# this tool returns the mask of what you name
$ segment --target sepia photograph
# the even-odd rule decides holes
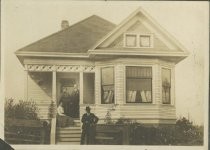
[[[203,2],[125,2],[69,1],[58,1],[11,0],[2,2],[2,21],[1,30],[2,44],[1,48],[2,64],[2,87],[2,134],[1,138],[16,149],[32,146],[55,146],[59,149],[86,148],[83,146],[103,146],[103,148],[114,146],[125,148],[132,147],[138,149],[144,146],[168,146],[164,149],[177,147],[207,149],[208,139],[208,113],[209,27],[209,2]]]

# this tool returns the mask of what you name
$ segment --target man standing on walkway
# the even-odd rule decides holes
[[[99,120],[97,116],[94,115],[96,114],[91,113],[90,110],[91,110],[89,106],[87,106],[86,109],[86,113],[82,115],[82,120],[81,120],[83,124],[82,127],[81,143],[83,146],[83,144],[87,144],[89,145],[94,144],[95,136],[96,129],[96,125],[98,121]]]

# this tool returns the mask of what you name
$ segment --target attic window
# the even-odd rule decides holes
[[[152,48],[153,46],[153,38],[152,34],[141,34],[129,33],[125,33],[124,38],[124,45],[125,47],[136,48]]]
[[[149,35],[140,35],[140,40],[139,38],[140,46],[141,47],[150,47],[151,43],[150,45],[151,41],[151,36]]]
[[[126,34],[126,47],[136,47],[137,45],[137,35],[133,34]]]

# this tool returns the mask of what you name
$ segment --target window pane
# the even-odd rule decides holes
[[[102,68],[101,75],[102,79],[101,86],[101,103],[104,104],[109,104],[114,103],[114,68],[112,67],[108,67],[106,68]]]
[[[150,47],[150,36],[148,35],[140,35],[140,47]]]
[[[152,102],[152,80],[150,79],[127,79],[127,102]]]
[[[114,68],[112,67],[108,67],[106,68],[102,68],[102,72],[101,70],[102,76],[101,74],[102,80],[102,85],[107,85],[114,84]]]
[[[171,92],[170,94],[171,84],[171,73],[170,69],[168,69],[162,68],[162,100],[163,104],[170,104],[170,98]]]
[[[105,104],[110,104],[114,103],[114,85],[110,86],[102,86],[101,92],[102,94],[101,93],[101,98],[102,102],[100,103]]]
[[[152,101],[152,68],[150,67],[126,67],[126,85],[127,87],[126,92],[127,90],[126,97],[127,95],[126,102],[129,103],[151,103]]]
[[[95,102],[95,74],[93,73],[84,73],[83,76],[83,103],[86,104],[94,104]]]
[[[126,46],[131,47],[136,47],[136,43],[137,37],[136,35],[126,35]]]

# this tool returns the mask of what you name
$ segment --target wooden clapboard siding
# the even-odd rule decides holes
[[[152,89],[153,93],[152,91],[153,95],[153,101],[154,99],[153,103],[156,104],[161,104],[161,81],[160,76],[161,76],[160,72],[160,68],[158,64],[157,64],[153,66],[153,84],[152,88],[154,89]]]
[[[175,67],[173,66],[171,70],[171,104],[175,106]]]
[[[167,123],[175,123],[176,116],[175,107],[171,105],[148,104],[147,104],[125,104],[121,105],[115,105],[115,107],[112,106],[114,105],[92,105],[91,108],[92,108],[91,111],[92,112],[99,117],[100,121],[99,123],[104,123],[104,120],[108,110],[111,114],[111,118],[116,121],[117,119],[122,118],[127,118],[135,120],[141,123],[162,123],[160,122]],[[84,105],[80,107],[80,111],[82,115],[83,114],[85,113],[85,107]],[[110,110],[111,106],[114,110]]]
[[[121,106],[120,110],[121,116],[124,116],[126,118],[137,118],[141,119],[142,117],[142,119],[149,118],[159,118],[159,109],[158,105],[152,104],[135,104],[131,105],[127,104],[122,106]]]
[[[43,89],[42,88],[29,74],[28,79],[28,90],[27,88],[28,94],[28,99],[31,100],[35,101],[36,105],[37,103],[38,111],[38,116],[42,119],[48,119],[49,111],[50,106],[52,98],[51,97],[52,93],[51,92],[52,82],[51,84],[50,80],[44,80],[44,83],[47,88],[48,88],[47,90]],[[48,73],[42,73],[44,77],[45,76],[49,76],[49,78],[51,78],[50,75],[52,74]],[[38,74],[34,73],[30,73],[34,76],[35,76]]]
[[[124,99],[125,93],[124,95],[125,87],[125,67],[122,65],[116,65],[115,70],[115,90],[116,88],[115,93],[115,103],[120,104],[124,104]]]
[[[101,67],[97,66],[95,68],[95,104],[98,104],[102,102],[100,102],[101,100],[101,82],[100,84],[101,80],[101,77],[100,68]]]
[[[176,119],[176,111],[175,106],[169,105],[160,105],[159,112],[160,110],[160,118],[165,119]]]

